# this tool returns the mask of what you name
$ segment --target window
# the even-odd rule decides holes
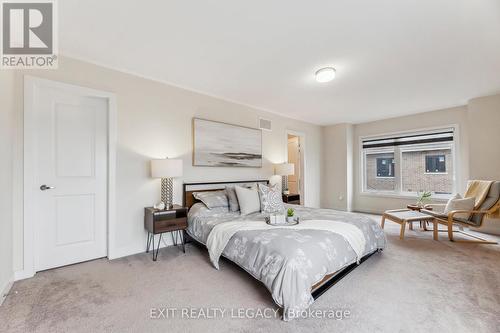
[[[377,177],[394,177],[394,158],[382,157],[384,158],[377,158],[377,166],[376,170],[377,174]]]
[[[366,182],[366,188],[370,191],[395,191],[394,166],[394,151],[378,150],[366,154],[365,158],[366,166],[366,171],[368,175]]]
[[[412,194],[423,191],[430,191],[436,194],[452,194],[454,187],[454,168],[453,164],[454,140],[454,129],[444,129],[439,131],[403,134],[396,136],[387,136],[374,139],[362,139],[363,165],[363,192],[379,192],[397,194]]]
[[[426,157],[425,155],[426,163],[426,172],[429,173],[445,173],[446,171],[446,162],[445,155],[427,155]]]

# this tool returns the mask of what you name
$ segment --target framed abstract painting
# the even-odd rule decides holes
[[[262,133],[260,129],[251,128],[198,118],[194,118],[193,121],[193,166],[200,166],[223,167],[262,167]]]

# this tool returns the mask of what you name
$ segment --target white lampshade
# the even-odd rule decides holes
[[[171,178],[178,177],[182,176],[183,172],[183,161],[179,159],[155,159],[151,161],[151,176],[154,178]]]
[[[294,164],[292,163],[284,163],[280,164],[276,164],[275,167],[275,173],[276,175],[285,176],[293,175],[294,173]]]

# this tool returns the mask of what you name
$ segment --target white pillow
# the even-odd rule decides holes
[[[447,214],[451,211],[456,210],[473,210],[474,208],[475,202],[475,198],[473,197],[463,198],[459,195],[461,194],[456,194],[456,195],[449,199],[448,203],[447,203],[445,208],[444,213]],[[456,218],[461,218],[467,220],[468,220],[471,214],[467,213],[458,213],[453,216]]]
[[[238,201],[240,208],[241,215],[247,215],[256,212],[260,212],[260,201],[258,192],[256,187],[253,187],[250,189],[239,186],[235,186],[236,196],[237,194]]]

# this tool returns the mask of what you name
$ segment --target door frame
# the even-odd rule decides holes
[[[301,169],[300,187],[301,191],[300,196],[300,201],[301,205],[305,205],[306,194],[306,160],[305,156],[306,148],[306,133],[298,131],[289,129],[285,129],[285,158],[288,163],[288,135],[291,135],[299,137],[299,141],[301,149],[300,158],[302,168]]]
[[[35,178],[36,172],[36,131],[37,125],[35,121],[36,109],[34,105],[37,87],[42,86],[60,89],[75,93],[84,94],[94,97],[107,99],[107,136],[108,140],[107,159],[107,233],[106,238],[108,259],[116,258],[115,232],[116,224],[116,159],[117,137],[117,110],[116,95],[113,93],[31,76],[25,74],[24,79],[24,164],[24,174],[23,225],[24,229],[23,250],[23,270],[15,272],[15,281],[34,276],[36,272],[35,261],[34,257],[36,248],[34,231],[36,216],[34,207],[36,207],[36,190],[38,185]]]

